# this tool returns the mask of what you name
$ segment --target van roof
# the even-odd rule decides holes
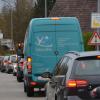
[[[55,19],[57,24],[57,21],[60,25],[60,22],[63,22],[63,24],[72,24],[76,23],[74,24],[78,23],[78,19],[76,17],[48,17],[46,18],[36,18],[32,19],[30,23],[34,25],[44,24],[50,21],[51,23],[51,25],[54,21],[54,19],[52,18],[58,18],[58,20]],[[52,20],[52,21],[51,22],[51,20]]]

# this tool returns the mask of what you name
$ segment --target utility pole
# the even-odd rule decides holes
[[[47,0],[45,0],[45,17],[47,17]]]
[[[11,35],[12,45],[11,43],[13,49],[14,44],[13,46],[13,44],[14,40],[13,42],[13,14],[12,5],[11,8]]]
[[[100,13],[100,0],[98,0],[97,5],[97,12]],[[97,31],[100,36],[100,28],[98,28]],[[99,45],[97,45],[97,50],[99,50]]]

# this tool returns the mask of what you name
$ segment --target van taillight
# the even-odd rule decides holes
[[[32,59],[33,58],[29,57],[27,59],[27,65],[28,73],[31,74],[32,72]]]
[[[32,72],[32,66],[31,65],[27,65],[27,69],[29,74],[33,73]]]
[[[31,82],[30,84],[34,86],[38,83],[35,82]]]
[[[70,88],[71,88],[84,87],[88,85],[88,82],[85,80],[69,80],[66,82],[66,86]]]

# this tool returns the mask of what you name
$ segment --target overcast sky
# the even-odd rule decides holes
[[[0,0],[0,11],[1,11],[3,4],[2,0]]]

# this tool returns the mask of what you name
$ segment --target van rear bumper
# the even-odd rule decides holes
[[[32,76],[28,76],[27,78],[26,76],[26,80],[29,87],[34,88],[44,88],[46,83],[47,82],[40,82],[32,80]]]

